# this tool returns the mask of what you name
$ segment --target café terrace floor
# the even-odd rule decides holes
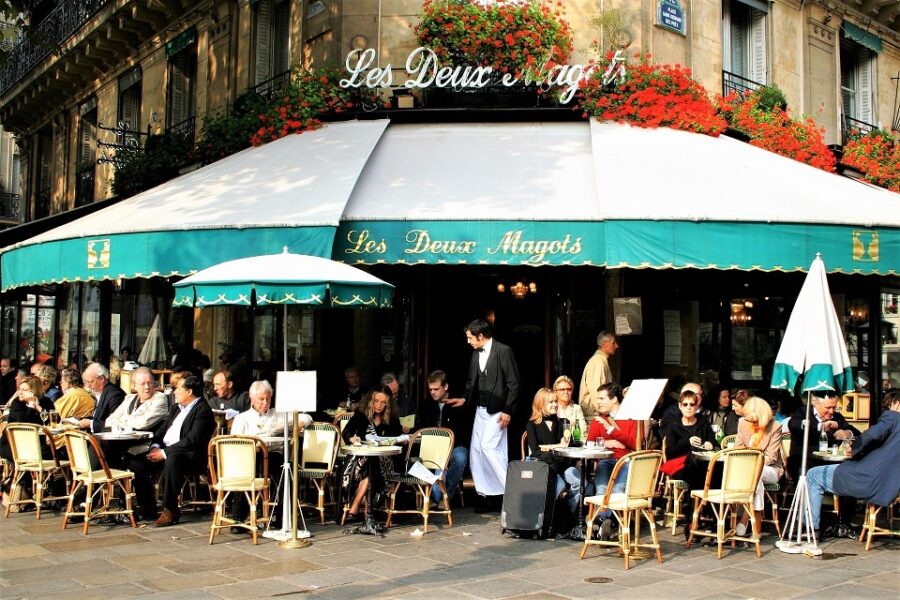
[[[113,526],[92,526],[86,538],[78,525],[62,532],[60,516],[47,511],[38,522],[33,511],[0,518],[0,598],[80,599],[85,598],[342,598],[504,598],[547,600],[563,598],[646,599],[779,599],[798,598],[846,600],[860,598],[896,600],[900,594],[900,540],[880,538],[867,553],[863,545],[849,539],[825,540],[821,558],[783,554],[774,548],[775,534],[766,527],[762,558],[756,558],[752,548],[729,550],[717,561],[714,548],[698,546],[684,549],[680,528],[675,538],[667,530],[662,536],[664,564],[653,559],[636,561],[628,572],[614,550],[592,547],[584,560],[579,560],[580,542],[525,540],[500,533],[499,514],[481,515],[467,507],[454,510],[454,526],[446,527],[442,520],[423,537],[410,536],[417,526],[407,517],[380,538],[342,534],[341,527],[308,522],[314,543],[307,548],[288,550],[265,538],[255,547],[248,536],[223,531],[212,546],[208,545],[210,517],[186,512],[180,525],[168,528]],[[610,578],[607,583],[587,583],[593,577]]]

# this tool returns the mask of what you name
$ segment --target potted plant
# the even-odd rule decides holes
[[[900,145],[897,140],[896,135],[884,130],[875,130],[866,134],[852,138],[843,148],[842,165],[859,170],[867,181],[895,192],[900,192]]]

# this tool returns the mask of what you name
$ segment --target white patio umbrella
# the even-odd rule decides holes
[[[284,370],[288,371],[287,344],[287,305],[292,304],[354,308],[375,307],[390,307],[393,290],[392,285],[355,267],[320,257],[289,253],[285,245],[281,254],[264,255],[227,261],[200,271],[174,284],[176,291],[174,306],[192,306],[197,308],[228,305],[248,306],[283,305],[283,356]],[[280,485],[284,485],[282,530],[269,536],[284,540],[284,547],[297,548],[310,544],[305,540],[298,540],[298,518],[303,519],[297,503],[298,427],[297,413],[293,412],[293,448],[291,462],[285,457]],[[285,412],[284,447],[288,448],[288,418]],[[310,537],[304,522],[303,537]]]
[[[854,389],[851,367],[841,327],[832,301],[826,276],[825,266],[820,254],[817,254],[809,270],[791,314],[774,366],[770,387],[794,392],[798,390],[807,394],[804,429],[809,426],[812,392],[829,390],[843,393]],[[806,472],[808,445],[808,435],[804,435],[801,469],[787,523],[776,546],[784,552],[795,553],[820,554],[816,541],[808,495]]]
[[[163,333],[161,319],[158,313],[154,318],[147,337],[139,353],[138,362],[143,365],[151,365],[155,368],[165,368],[168,364],[168,352]]]

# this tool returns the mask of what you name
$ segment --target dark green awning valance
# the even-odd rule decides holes
[[[843,32],[846,37],[877,53],[883,52],[883,42],[878,36],[863,29],[851,23],[845,21],[842,25]]]
[[[197,40],[197,31],[196,27],[191,27],[175,37],[166,43],[166,54],[167,58],[172,56],[177,53],[186,48]]]
[[[768,14],[769,10],[769,4],[768,0],[737,0],[738,2],[750,7],[754,9],[762,12]]]

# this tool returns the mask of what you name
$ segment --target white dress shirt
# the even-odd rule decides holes
[[[201,398],[195,398],[191,403],[185,406],[178,403],[179,412],[171,425],[164,435],[163,441],[166,447],[171,446],[180,441],[181,429],[186,418],[190,411]]]

